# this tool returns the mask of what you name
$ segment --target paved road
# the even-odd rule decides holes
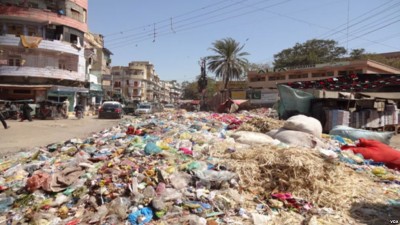
[[[103,119],[99,119],[95,116],[87,116],[80,120],[76,119],[74,116],[70,116],[69,119],[51,120],[33,120],[33,122],[26,121],[22,122],[15,120],[5,120],[11,128],[5,130],[0,124],[0,157],[1,157],[23,150],[38,146],[44,146],[56,142],[64,141],[73,138],[84,138],[90,135],[91,133],[100,131],[118,124],[119,120]]]

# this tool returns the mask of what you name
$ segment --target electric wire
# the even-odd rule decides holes
[[[182,22],[190,22],[190,20],[196,18],[217,12],[221,10],[227,10],[231,7],[236,5],[240,3],[234,3],[228,5],[222,6],[218,8],[213,8],[211,11],[203,13],[199,15],[195,15],[188,18],[180,19],[182,20],[173,21],[173,26]],[[179,16],[175,17],[171,17],[168,19],[163,21],[168,21],[168,24],[162,25],[161,27],[160,23],[154,23],[158,28],[159,29],[163,29],[170,30],[171,26],[171,19],[182,17],[183,16]],[[148,31],[144,31],[144,32],[137,33],[126,37],[110,39],[108,41],[113,42],[111,41],[122,39],[124,39],[136,36],[142,36],[148,33]],[[153,24],[149,25],[146,26],[153,26]],[[260,1],[259,3],[262,2],[266,2],[264,1]],[[228,1],[229,0],[225,0],[224,2]],[[241,0],[244,1],[249,1],[247,0]],[[269,1],[271,0],[266,0]]]
[[[202,23],[195,26],[189,26],[193,24],[193,23],[188,24],[184,24],[180,26],[175,27],[176,32],[188,31],[189,30],[196,29],[196,28],[217,23],[234,18],[237,18],[248,14],[256,11],[258,10],[251,10],[242,13],[229,16],[219,19],[208,22]],[[144,41],[149,39],[145,37],[140,39],[129,40],[124,42],[119,46],[114,44],[114,48],[125,46],[126,44],[134,42],[134,43]],[[293,0],[286,0],[284,1],[262,7],[262,9],[270,8],[279,5],[280,5]],[[157,37],[162,36],[173,34],[175,34],[173,32],[169,31],[162,33],[157,33]],[[201,22],[205,20],[200,20],[196,22]],[[266,1],[261,1],[257,3],[265,2]]]
[[[221,4],[224,2],[231,1],[229,0],[225,0],[221,1],[207,5],[197,9],[192,10],[182,14],[178,15],[172,18],[177,18],[185,16],[193,13],[197,11],[203,10],[207,8],[214,7],[217,5]],[[153,26],[154,23],[146,25],[132,28],[125,30],[117,32],[106,34],[105,33],[104,37],[108,37],[122,34],[126,33],[140,29],[147,28],[145,27]],[[165,22],[171,19],[169,18],[170,19],[166,19],[156,22],[155,23],[157,24]]]

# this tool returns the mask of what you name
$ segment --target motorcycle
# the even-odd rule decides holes
[[[2,112],[4,117],[6,118],[4,119],[8,119],[17,120],[20,116],[18,115],[20,115],[18,111],[8,110],[10,109],[6,110]]]

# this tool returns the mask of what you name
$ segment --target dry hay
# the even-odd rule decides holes
[[[373,179],[365,172],[356,172],[343,163],[336,161],[328,161],[322,158],[316,150],[291,148],[285,149],[281,149],[271,146],[259,146],[230,153],[224,152],[221,144],[210,152],[213,157],[218,157],[221,162],[226,164],[230,170],[235,171],[239,176],[240,180],[240,184],[244,190],[250,192],[255,195],[268,198],[271,193],[280,192],[290,192],[294,196],[305,200],[320,208],[325,207],[331,208],[336,211],[336,215],[325,215],[321,221],[330,222],[327,224],[359,224],[355,219],[363,222],[363,218],[369,218],[368,214],[374,208],[367,205],[380,206],[387,206],[387,199],[398,199],[400,195],[399,193],[385,191],[381,184],[375,183]],[[375,210],[374,216],[376,220],[381,221],[388,215]],[[362,204],[361,208],[367,208],[367,210],[359,210],[356,204]],[[380,207],[381,212],[385,210],[385,207]],[[318,221],[323,217],[319,216]],[[284,224],[282,222],[275,224]],[[321,222],[318,224],[325,224]]]
[[[241,125],[238,129],[238,130],[251,131],[265,133],[270,131],[271,130],[282,128],[284,121],[278,120],[268,117],[254,117],[247,121],[242,124]]]

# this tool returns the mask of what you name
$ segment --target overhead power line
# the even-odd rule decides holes
[[[233,18],[237,18],[246,15],[250,13],[253,13],[258,10],[251,10],[226,16],[227,17],[219,18],[222,15],[231,14],[237,11],[238,10],[232,11],[231,9],[231,11],[216,15],[212,17],[210,17],[206,19],[202,19],[196,20],[194,23],[193,21],[189,23],[180,25],[181,26],[175,26],[174,28],[176,32],[180,32],[189,30],[204,26],[213,24],[228,20]],[[150,39],[145,35],[140,38],[128,40],[124,42],[120,43],[121,45],[119,46],[114,44],[114,48],[125,46],[130,43],[135,43],[143,41]],[[271,8],[280,5],[293,0],[284,0],[286,1],[282,1],[269,5],[261,7],[264,9],[269,8]],[[164,32],[157,32],[157,36],[163,36],[173,34],[170,30],[166,29],[166,31]],[[205,21],[210,18],[216,18],[216,19],[209,22],[205,22]],[[267,1],[263,0],[265,1],[259,1],[257,4],[265,3]],[[240,11],[243,11],[242,7]]]
[[[229,0],[226,0],[219,2],[220,4],[213,5],[213,7],[209,10],[204,10],[211,7],[207,6],[197,10],[193,10],[189,13],[185,13],[178,16],[171,17],[168,19],[158,22],[155,23],[156,25],[162,29],[170,29],[171,21],[173,21],[174,25],[178,24],[182,22],[190,22],[190,20],[211,14],[219,11],[228,9],[233,6],[240,4],[238,3],[231,4],[219,6],[217,6],[223,3],[227,2],[229,3]],[[146,28],[151,27],[155,24],[153,22],[153,24],[145,26],[141,26],[144,27],[144,31],[137,32],[134,34],[128,36],[128,38],[131,37],[137,36],[141,36],[147,33]],[[126,39],[127,37],[116,37],[118,38],[114,38],[107,40],[111,42],[115,40],[122,39]],[[190,15],[190,17],[185,17],[186,15]],[[202,14],[196,14],[196,12],[200,13]],[[177,18],[183,18],[181,19],[177,20],[179,19]],[[248,1],[246,0],[241,0],[244,1]],[[271,0],[266,0],[269,1]]]
[[[318,27],[329,30],[334,31],[334,33],[345,33],[344,31],[349,27],[347,23],[342,25],[346,25],[346,27],[339,31],[335,31],[330,28],[329,28],[297,18],[268,10],[263,10],[273,14],[278,15],[295,21],[307,24],[313,26]],[[394,0],[391,1],[386,3],[374,8],[375,9],[370,10],[358,17],[356,18],[361,18],[365,16],[369,18],[374,17],[375,17],[380,13],[376,13],[371,16],[367,14],[371,12],[376,12],[375,8],[376,9],[380,8],[384,6],[393,1]],[[394,14],[398,15],[398,11],[396,9],[400,4],[396,2],[396,4],[390,6],[382,10],[382,12],[386,12],[393,9],[395,10],[395,12],[390,14],[390,15],[381,14],[379,15],[383,15],[386,17],[391,15]],[[363,40],[367,41],[374,44],[378,44],[395,49],[400,49],[397,47],[391,46],[386,44],[371,40],[361,36],[358,36],[357,38]],[[354,38],[357,33],[353,31],[350,33],[346,32],[346,36],[343,38],[345,38],[349,41],[348,37],[353,37],[353,39],[352,40],[356,39]],[[366,29],[370,29],[370,24],[368,24],[356,30],[357,31],[365,31]],[[387,21],[387,20],[382,21],[382,19],[378,18],[374,23],[378,22],[383,23]],[[246,4],[242,4],[245,6],[251,8],[255,8],[255,6]],[[298,11],[294,11],[289,14],[293,14],[297,12]],[[359,23],[364,22],[363,20]],[[301,10],[299,11],[303,11],[305,10]],[[348,42],[346,42],[347,46]],[[354,26],[354,23],[353,25],[350,26]]]
[[[231,9],[241,3],[249,0],[241,0],[243,1],[233,3],[216,8],[213,8],[211,11],[201,12],[201,14],[193,14],[189,17],[178,20],[173,20],[175,32],[177,27],[181,27],[184,25],[186,26],[197,23],[224,15],[233,13],[237,11],[241,11],[243,9],[239,7]],[[107,40],[109,44],[113,44],[116,42],[122,42],[117,40],[123,40],[135,38],[140,39],[148,36],[150,31],[142,31],[144,32],[139,32],[128,36],[116,38],[109,40]],[[162,25],[157,23],[158,32],[166,31],[170,31],[171,23]],[[265,0],[254,3],[255,4],[262,4],[273,0]],[[221,13],[214,15],[212,14],[220,12],[225,10],[226,12]],[[173,19],[178,17],[172,17]]]
[[[203,10],[207,8],[212,8],[216,6],[225,2],[229,1],[231,0],[225,0],[217,2],[216,2],[202,7],[197,9],[192,10],[188,12],[176,16],[173,18],[177,18],[192,14],[194,12]],[[126,33],[133,32],[131,31],[146,29],[144,28],[153,26],[153,23],[142,26],[136,27],[121,31],[107,34],[104,35],[104,37],[109,37]],[[155,23],[156,24],[166,22],[170,19],[166,19],[156,22]]]
[[[341,33],[347,29],[347,22],[342,24],[334,28],[330,29],[330,31],[317,37],[318,38],[325,39],[339,33]],[[357,21],[359,18],[361,21],[357,23],[361,23],[364,21],[363,17],[369,18],[372,16],[368,14],[372,12],[376,12],[377,12],[378,9],[383,7],[392,2],[396,0],[391,0],[389,1],[384,3],[376,7],[374,7],[366,12],[360,13],[362,14],[350,20],[355,21]],[[382,13],[391,8],[393,6],[390,6],[386,8],[378,12],[380,13]],[[397,5],[399,3],[397,3],[393,5]],[[373,15],[378,14],[376,13]]]
[[[392,1],[383,4],[370,10],[351,20],[355,23],[353,23],[347,27],[347,22],[338,26],[339,27],[333,28],[334,32],[319,36],[319,38],[324,39],[331,37],[337,34],[343,33],[348,29],[346,28],[350,28],[374,18],[383,14],[389,10],[400,5],[400,2],[396,3],[385,8],[379,11],[376,10],[384,6],[393,1],[394,0],[390,0]],[[375,12],[374,14],[370,15],[368,14],[371,12]],[[355,22],[356,21],[357,21],[360,20],[359,22]]]

